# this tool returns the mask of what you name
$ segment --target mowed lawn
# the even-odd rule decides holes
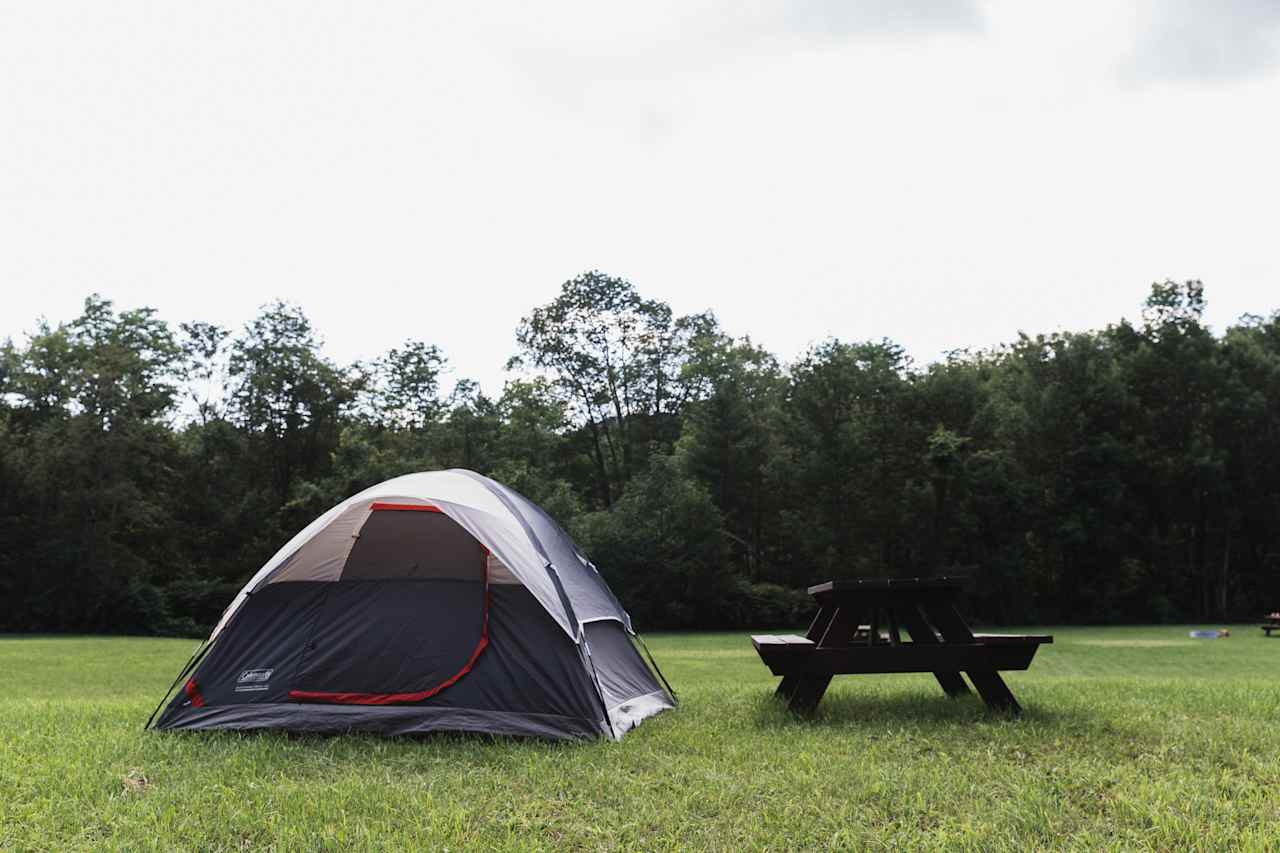
[[[745,634],[652,635],[649,645],[680,695],[681,708],[647,722],[620,743],[561,744],[454,736],[410,739],[142,732],[142,723],[195,645],[191,641],[132,638],[0,637],[0,849],[562,849],[1033,848],[1280,849],[1280,638],[1265,640],[1254,626],[1235,626],[1229,640],[1191,641],[1185,627],[1055,628],[1056,644],[1041,649],[1030,671],[1006,676],[1027,712],[1017,721],[987,716],[977,699],[949,701],[929,676],[838,677],[814,720],[794,720],[770,699],[775,681],[756,657]]]

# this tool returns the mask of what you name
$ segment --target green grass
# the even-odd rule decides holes
[[[1006,676],[1027,711],[1020,721],[988,717],[976,699],[948,701],[929,676],[838,677],[814,720],[794,720],[769,698],[774,682],[742,634],[658,635],[649,646],[680,694],[682,707],[647,722],[620,743],[558,744],[453,736],[407,739],[142,732],[142,722],[193,648],[190,641],[126,638],[0,637],[0,849],[519,849],[992,848],[1280,849],[1280,637],[1266,641],[1255,626],[1235,626],[1231,639],[1193,642],[1184,627],[1052,629],[1057,643],[1041,649],[1030,671]]]

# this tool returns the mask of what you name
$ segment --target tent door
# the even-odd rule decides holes
[[[350,553],[340,580],[331,583],[317,615],[289,697],[296,701],[381,705],[423,702],[466,675],[488,644],[487,550],[447,516],[422,505],[376,504]]]

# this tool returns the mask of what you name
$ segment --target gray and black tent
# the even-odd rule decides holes
[[[536,505],[509,488],[471,471],[455,470],[405,475],[369,488],[325,512],[280,549],[241,590],[173,686],[183,683],[153,723],[159,729],[280,729],[306,731],[370,731],[394,734],[446,730],[567,738],[618,737],[645,719],[674,705],[674,697],[640,656],[629,618],[597,570],[559,525]]]

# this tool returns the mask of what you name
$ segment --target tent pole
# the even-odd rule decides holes
[[[604,714],[604,722],[609,728],[610,737],[614,737],[612,722],[607,703],[604,696],[603,690],[600,684],[598,674],[594,665],[594,661],[590,651],[589,642],[586,637],[584,629],[580,626],[579,630],[582,631],[582,646],[590,666],[597,694],[600,701],[602,710]]]
[[[679,704],[679,700],[674,690],[664,676],[643,640],[643,638],[637,633],[633,632],[632,634],[640,644],[650,664],[658,676],[665,688],[677,705]]]
[[[144,731],[150,728],[153,721],[178,684],[191,672],[199,661],[212,645],[212,641],[207,638],[198,647],[177,677],[166,691],[144,725]]]

